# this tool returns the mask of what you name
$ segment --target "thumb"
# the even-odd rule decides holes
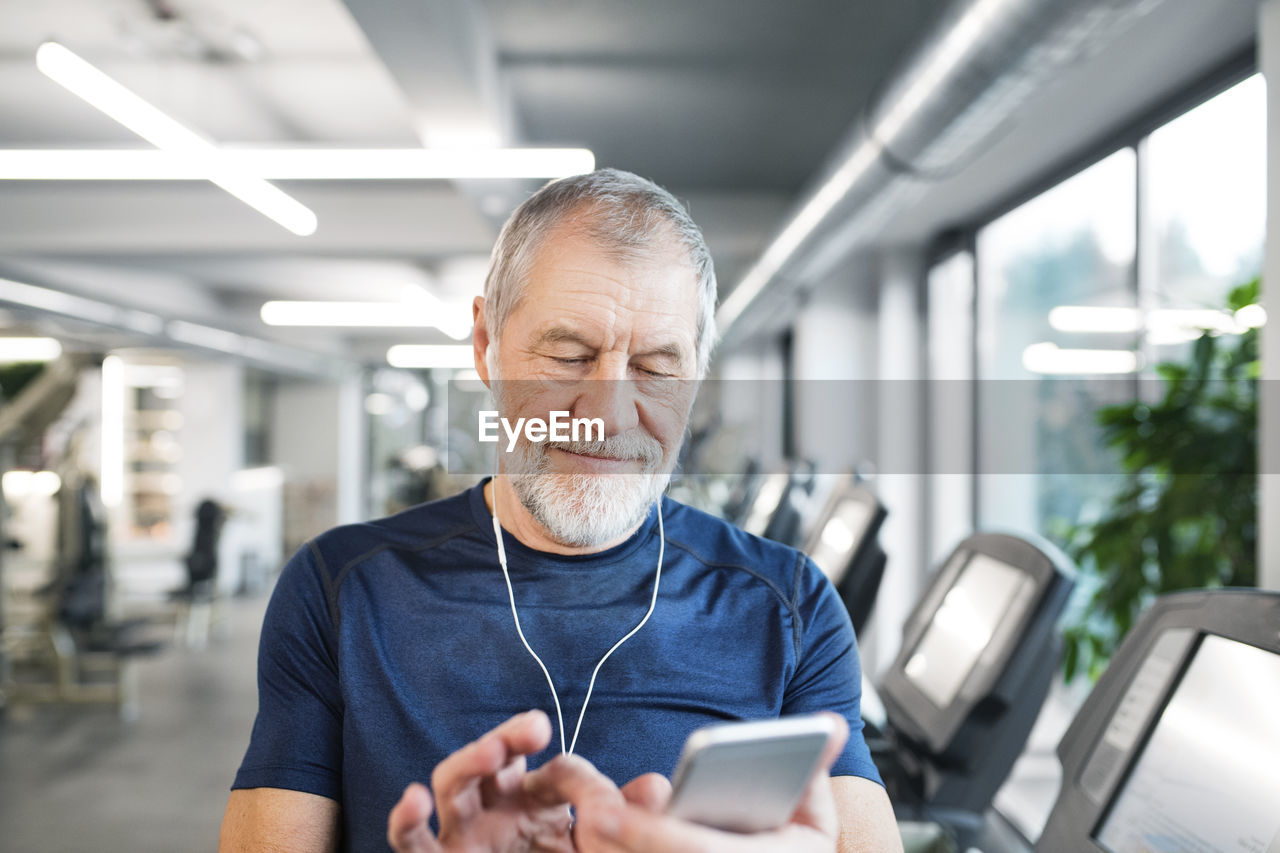
[[[665,777],[657,773],[647,773],[633,780],[622,787],[621,792],[625,800],[630,804],[656,814],[664,812],[671,796],[672,790],[670,781]]]
[[[442,848],[429,828],[428,821],[433,809],[433,803],[431,795],[425,786],[419,783],[412,783],[406,789],[400,800],[389,814],[387,836],[389,845],[397,853],[442,853]]]
[[[834,836],[838,828],[838,819],[829,774],[830,769],[841,754],[849,736],[848,722],[838,715],[825,713],[837,726],[835,735],[827,744],[819,764],[819,769],[810,783],[800,804],[792,818],[793,823],[812,827],[830,836]]]

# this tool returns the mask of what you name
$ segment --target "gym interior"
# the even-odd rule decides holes
[[[1279,275],[1280,137],[1280,0],[858,0],[661,0],[62,0],[7,3],[0,46],[0,850],[173,852],[212,849],[257,710],[258,635],[280,567],[318,534],[458,493],[492,472],[492,450],[477,442],[474,409],[487,399],[471,342],[473,311],[502,222],[545,181],[609,166],[637,173],[672,191],[703,230],[719,278],[718,339],[667,495],[809,555],[838,592],[858,636],[865,734],[908,851],[1279,853],[1280,842],[1280,385],[1280,311],[1266,284]]]

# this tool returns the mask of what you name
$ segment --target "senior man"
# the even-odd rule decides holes
[[[604,439],[538,443],[522,438],[509,453],[499,449],[499,474],[456,497],[414,507],[388,519],[331,530],[305,545],[283,570],[264,621],[259,658],[259,713],[223,819],[221,850],[313,851],[394,849],[398,851],[789,850],[891,851],[899,848],[892,812],[861,734],[859,669],[854,636],[839,598],[810,560],[794,550],[759,539],[663,496],[685,430],[696,380],[706,373],[714,338],[715,278],[708,250],[695,223],[668,192],[627,172],[605,170],[550,183],[519,207],[499,235],[484,291],[474,304],[476,367],[508,420],[560,411],[602,422]],[[663,816],[670,775],[687,734],[705,723],[820,711],[837,713],[852,734],[827,754],[827,766],[787,828],[753,837],[716,832]]]

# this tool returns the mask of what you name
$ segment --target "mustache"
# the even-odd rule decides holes
[[[585,441],[546,442],[544,446],[580,455],[612,460],[631,461],[638,461],[648,464],[655,464],[661,461],[663,454],[662,444],[656,439],[639,430],[632,430],[599,440]]]

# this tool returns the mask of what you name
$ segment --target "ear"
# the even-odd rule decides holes
[[[493,340],[486,326],[484,307],[485,303],[484,297],[478,296],[473,301],[473,356],[476,370],[480,377],[487,387],[491,387],[490,372],[491,365],[490,358],[497,358],[493,350]]]

